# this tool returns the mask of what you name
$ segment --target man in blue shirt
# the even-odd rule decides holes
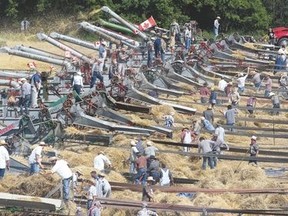
[[[41,76],[39,71],[35,71],[37,72],[31,77],[31,107],[34,108],[38,107],[37,99],[39,98],[39,93],[41,86]]]

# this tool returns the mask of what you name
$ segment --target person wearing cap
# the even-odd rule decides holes
[[[246,75],[245,75],[242,73],[238,74],[238,77],[236,81],[237,81],[238,91],[239,93],[243,93],[245,89],[245,83],[248,76],[250,72],[250,70],[248,66],[248,71]]]
[[[153,177],[154,181],[154,184],[158,183],[160,179],[160,164],[159,160],[154,156],[152,154],[149,158],[149,164],[147,170],[148,175]]]
[[[137,153],[139,152],[136,146],[136,143],[133,139],[130,143],[131,149],[130,147],[130,152],[128,160],[130,164],[130,168],[129,170],[130,174],[135,174],[136,172],[136,165]]]
[[[270,113],[273,115],[279,115],[280,103],[279,95],[272,92],[270,92],[269,97],[271,97],[271,101],[273,106],[273,111]]]
[[[142,201],[151,202],[155,201],[154,200],[154,194],[153,190],[151,186],[153,185],[154,181],[153,177],[151,176],[150,175],[147,179],[147,181],[144,185],[143,183],[142,196]]]
[[[30,171],[30,175],[36,174],[40,172],[40,168],[43,169],[44,169],[44,167],[41,162],[42,160],[42,152],[47,144],[43,141],[42,140],[36,148],[34,148],[29,157]]]
[[[110,197],[112,193],[111,188],[111,186],[107,179],[104,177],[106,177],[105,173],[101,172],[98,175],[99,177],[98,181],[96,185],[97,189],[97,197],[109,198]]]
[[[98,80],[99,78],[101,84],[104,85],[103,82],[104,79],[103,78],[102,74],[100,72],[100,64],[103,62],[100,60],[95,58],[94,61],[93,65],[92,66],[91,72],[92,75],[90,83],[90,88],[93,88],[98,77]]]
[[[220,16],[217,16],[215,20],[214,21],[213,29],[214,31],[214,38],[216,39],[219,34],[219,29],[220,25],[219,20],[220,20]]]
[[[268,98],[270,93],[272,90],[272,80],[269,75],[266,75],[265,80],[265,88],[264,97],[267,97]]]
[[[31,100],[31,84],[27,82],[27,79],[23,78],[20,80],[21,84],[21,96],[19,105],[20,107],[20,113],[22,116],[23,112],[23,106],[25,110],[25,112],[26,116],[27,115],[29,114],[29,110],[28,107],[30,106]]]
[[[204,112],[203,110],[203,118],[204,116],[206,120],[207,119],[212,125],[214,122],[214,112],[211,105],[210,104]]]
[[[0,140],[0,180],[3,179],[3,178],[5,174],[6,168],[9,172],[10,166],[10,159],[8,151],[6,147],[7,144],[5,140]]]
[[[215,129],[213,125],[214,124],[212,124],[206,119],[204,118],[206,117],[202,117],[200,118],[204,128],[209,131],[212,132],[210,131],[215,131]]]
[[[80,69],[74,74],[72,84],[73,88],[73,92],[74,91],[76,92],[78,96],[76,97],[76,102],[82,101],[81,100],[81,98],[79,96],[81,93],[81,91],[83,88],[84,87],[82,74],[80,70]]]
[[[147,141],[146,146],[147,144],[147,146],[144,151],[145,156],[148,158],[151,156],[156,156],[156,151],[159,151],[157,147],[156,149],[155,145],[154,147],[152,141]]]
[[[69,200],[70,190],[70,185],[72,178],[73,174],[68,164],[68,162],[62,159],[58,159],[58,157],[54,156],[49,159],[53,166],[50,172],[46,173],[48,174],[52,174],[56,173],[61,177],[62,181],[63,199],[66,204]]]
[[[201,103],[205,104],[206,103],[208,102],[208,99],[211,93],[207,86],[208,85],[206,82],[203,84],[204,85],[200,87],[199,91],[200,95],[200,99]]]
[[[41,76],[39,71],[36,71],[34,75],[31,78],[31,108],[37,108],[38,106],[38,101],[37,101],[39,97],[39,93],[41,86],[42,82],[41,80]]]
[[[99,59],[102,62],[99,65],[99,73],[103,74],[103,71],[105,62],[107,55],[107,51],[106,49],[107,45],[106,41],[102,40],[101,41],[99,48],[99,55],[98,53]]]
[[[191,145],[192,141],[192,131],[188,128],[183,128],[181,134],[181,143],[187,145]],[[190,147],[184,146],[183,149],[184,152],[188,152],[190,151]]]
[[[212,107],[213,108],[217,102],[217,98],[218,94],[217,94],[215,86],[212,86],[211,88],[211,92],[209,97],[209,101]]]
[[[142,209],[137,212],[137,216],[157,216],[159,215],[155,212],[148,209],[147,208],[147,204],[148,203],[144,202],[142,204]]]
[[[147,166],[147,158],[144,156],[139,152],[137,152],[137,158],[135,163],[136,165],[137,174],[134,177],[134,181],[136,184],[140,184],[140,183],[144,184],[146,182],[146,178],[147,174],[146,176]]]
[[[170,112],[168,115],[164,115],[163,117],[165,121],[165,126],[169,128],[170,128],[174,126],[174,120],[175,122],[174,117],[175,112],[174,114],[174,112]]]
[[[251,139],[251,141],[248,152],[249,152],[251,158],[252,157],[256,157],[258,155],[259,151],[259,147],[256,140],[257,140],[257,137],[256,136],[252,136]],[[253,159],[249,160],[248,164],[253,163],[256,165],[257,165],[257,160]]]
[[[123,77],[124,79],[126,70],[127,66],[127,63],[129,59],[129,55],[126,53],[126,49],[123,47],[122,47],[118,55],[118,72],[120,75],[122,79]]]
[[[206,140],[204,137],[200,137],[198,144],[198,153],[201,154],[199,153],[206,154],[202,156],[202,169],[205,170],[206,170],[207,165],[207,161],[210,168],[210,169],[214,169],[213,153],[212,150],[211,146],[211,142],[210,140]]]
[[[106,167],[110,168],[112,164],[111,163],[111,162],[107,156],[105,155],[103,151],[100,151],[96,157],[94,159],[94,167],[95,169],[101,171],[99,172],[103,172],[105,171],[105,167]]]

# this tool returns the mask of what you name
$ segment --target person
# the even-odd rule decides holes
[[[202,169],[205,170],[206,170],[207,164],[207,160],[208,162],[208,164],[211,169],[214,169],[214,163],[212,153],[211,142],[209,140],[205,140],[205,138],[204,137],[200,137],[198,145],[198,153],[207,154],[212,154],[210,155],[203,155],[202,158]]]
[[[214,106],[217,102],[217,93],[214,85],[213,87],[212,85],[211,89],[210,98],[209,96],[209,101],[213,109]]]
[[[96,185],[97,189],[97,193],[98,197],[108,198],[110,197],[112,193],[111,188],[111,186],[107,179],[105,177],[107,176],[102,172],[101,171],[98,175],[99,178],[97,183]]]
[[[269,97],[271,97],[271,101],[273,106],[273,110],[271,114],[274,115],[279,115],[280,104],[280,100],[278,94],[276,94],[272,92],[269,94]]]
[[[149,39],[146,46],[147,46],[147,67],[150,68],[152,67],[153,53],[153,43],[150,37],[149,38]]]
[[[194,141],[199,134],[200,136],[200,134],[202,127],[202,123],[201,119],[197,119],[199,120],[193,120],[192,125],[193,131],[192,136],[194,139]]]
[[[229,102],[230,102],[232,106],[238,106],[238,105],[240,102],[241,97],[240,96],[239,91],[238,93],[237,88],[233,88],[231,92],[228,97],[229,97]]]
[[[218,88],[219,90],[224,92],[226,87],[228,84],[222,76],[221,79],[218,83]]]
[[[185,47],[187,52],[190,48],[191,44],[191,40],[192,34],[190,26],[186,26],[184,33],[185,43]]]
[[[130,149],[130,153],[129,158],[128,160],[130,165],[130,169],[129,170],[130,174],[135,174],[136,172],[136,164],[135,164],[137,157],[137,153],[139,152],[137,148],[136,147],[136,143],[133,139],[130,143],[131,148]]]
[[[21,31],[21,32],[25,32],[28,31],[29,25],[30,27],[30,22],[28,21],[26,17],[21,21],[20,25],[21,23],[21,29],[20,27]]]
[[[157,37],[155,41],[154,42],[154,46],[155,58],[159,58],[157,59],[161,58],[161,48],[162,50],[161,43],[161,39],[160,34],[157,34]]]
[[[203,115],[205,118],[206,119],[212,124],[214,123],[214,110],[213,112],[212,107],[210,104],[204,112],[203,110]]]
[[[81,94],[81,90],[82,90],[84,86],[83,83],[83,79],[81,71],[79,71],[81,70],[77,71],[73,78],[72,87],[73,85],[73,92],[74,90],[77,94],[76,101],[77,102],[81,101],[81,99],[79,95]]]
[[[226,147],[226,150],[230,150],[229,149],[228,143],[227,145],[222,139],[219,139],[217,134],[215,132],[212,137],[211,141],[210,145],[211,143],[212,152],[214,155],[212,159],[214,164],[214,167],[216,167],[218,162],[217,154],[218,155],[222,154],[221,148],[224,147]]]
[[[167,47],[167,45],[164,39],[161,37],[161,50],[160,51],[162,64],[166,63],[165,62],[165,54]]]
[[[275,43],[275,35],[272,28],[269,28],[268,35],[269,40],[269,44],[274,45]]]
[[[158,148],[155,147],[151,141],[147,141],[147,146],[144,151],[145,156],[148,158],[152,156],[156,156],[156,151],[159,151]]]
[[[104,153],[103,151],[100,151],[96,157],[94,159],[94,168],[99,171],[102,172],[106,171],[105,170],[105,166],[109,168],[110,168],[112,164],[111,163],[109,159]]]
[[[225,143],[225,131],[223,127],[222,127],[220,123],[216,123],[215,135],[217,135],[217,140],[222,141],[220,142]]]
[[[171,172],[166,166],[163,162],[162,164],[162,168],[160,170],[160,186],[170,186],[174,184],[174,182],[173,177]]]
[[[215,129],[213,125],[206,119],[204,118],[206,117],[202,117],[200,118],[203,125],[206,130],[211,131],[215,131]]]
[[[99,47],[99,52],[98,54],[100,63],[99,66],[99,73],[102,74],[103,74],[103,71],[105,62],[107,55],[106,46],[107,48],[107,42],[103,40],[102,39]]]
[[[237,112],[237,110],[230,105],[228,105],[227,108],[227,110],[224,114],[226,121],[226,125],[231,126],[231,129],[229,130],[233,131],[233,127],[235,124],[235,119]]]
[[[245,89],[245,83],[247,78],[249,74],[249,69],[248,67],[248,72],[245,76],[243,73],[240,73],[238,78],[237,79],[238,92],[241,93],[243,93]]]
[[[97,195],[97,189],[95,184],[95,180],[93,179],[89,180],[86,180],[89,185],[89,188],[87,194],[87,209],[89,210],[92,206],[93,201],[96,199]]]
[[[229,82],[225,88],[224,91],[227,97],[229,97],[232,91],[233,87],[233,83],[231,82]]]
[[[159,215],[155,212],[148,209],[147,208],[147,203],[143,202],[142,207],[142,209],[141,210],[137,212],[137,216],[157,216]]]
[[[176,20],[177,19],[173,19],[172,23],[170,25],[169,33],[170,37],[174,37],[176,42],[179,42],[177,43],[181,42],[180,31],[180,27]]]
[[[143,185],[146,181],[146,177],[147,165],[147,158],[143,156],[140,152],[137,152],[137,158],[135,163],[136,165],[137,174],[135,175],[134,180],[136,184],[142,183]]]
[[[59,158],[55,156],[49,159],[49,161],[53,164],[53,168],[51,170],[48,174],[52,174],[56,173],[60,176],[62,180],[63,192],[63,198],[64,202],[68,202],[69,201],[70,189],[70,184],[72,179],[72,175],[73,175],[72,171],[69,167],[68,163],[64,160]]]
[[[142,201],[151,202],[155,201],[154,200],[154,194],[153,190],[151,186],[153,185],[154,180],[152,176],[150,176],[147,178],[147,182],[143,185],[142,194]]]
[[[280,76],[279,81],[278,81],[280,86],[286,87],[288,83],[287,80],[288,82],[288,77],[286,73],[282,73]]]
[[[100,202],[99,201],[95,201],[92,203],[92,207],[88,210],[88,216],[101,216],[102,206]]]
[[[31,108],[36,108],[38,107],[38,103],[37,102],[39,101],[37,101],[39,97],[39,93],[41,86],[41,76],[39,71],[35,71],[37,72],[31,77]]]
[[[149,158],[149,164],[147,170],[148,175],[153,177],[154,181],[153,184],[157,184],[159,182],[160,178],[160,164],[159,160],[154,156],[152,154]]]
[[[102,62],[102,61],[98,59],[98,61],[95,57],[94,62],[92,68],[92,75],[90,84],[90,88],[93,88],[98,77],[98,80],[99,78],[101,84],[104,85],[103,82],[104,79],[103,78],[102,74],[100,72],[100,65]]]
[[[126,50],[123,46],[121,49],[121,50],[118,55],[118,73],[120,74],[121,78],[124,78],[125,77],[125,73],[127,65],[127,62],[129,58],[129,55],[127,55]]]
[[[252,136],[251,138],[251,142],[249,147],[249,151],[248,151],[250,155],[250,157],[256,157],[258,155],[259,151],[259,147],[256,140],[257,140],[257,137],[256,136]],[[253,163],[256,165],[257,165],[257,160],[253,159],[249,160],[248,164]]]
[[[44,167],[41,162],[42,160],[42,152],[47,144],[43,141],[41,141],[38,146],[34,148],[29,157],[30,171],[30,175],[36,174],[40,172],[40,168],[43,169],[44,169]]]
[[[31,98],[31,84],[27,82],[27,80],[26,78],[23,78],[20,80],[21,84],[21,90],[20,107],[20,113],[22,116],[23,112],[23,106],[25,110],[25,114],[27,115],[29,114],[29,110],[28,107],[30,106]]]
[[[191,145],[192,141],[192,133],[190,129],[188,128],[184,128],[183,130],[182,128],[181,139],[181,143],[187,145]],[[183,149],[184,152],[188,152],[190,151],[190,147],[186,146],[184,146]]]
[[[79,183],[78,182],[83,180],[79,177],[83,176],[83,174],[78,170],[74,171],[76,172],[73,172],[72,178],[73,186],[74,196],[77,195],[78,191],[79,191],[78,188]]]
[[[277,73],[277,69],[278,70],[286,69],[286,60],[287,56],[286,45],[282,45],[278,51],[278,53],[275,63],[275,70]]]
[[[163,117],[165,121],[165,126],[169,128],[173,127],[174,125],[174,120],[175,122],[174,117],[175,113],[174,112],[170,112],[169,115],[164,115]]]
[[[247,106],[247,112],[248,110],[249,114],[253,114],[254,110],[254,109],[256,105],[257,98],[253,96],[252,96],[248,98],[246,108]]]
[[[142,138],[139,134],[136,144],[136,147],[138,151],[142,154],[144,154],[145,149],[143,143],[143,136]]]
[[[205,102],[206,104],[211,93],[210,92],[210,91],[207,86],[209,84],[205,83],[204,82],[203,86],[201,86],[199,90],[201,103],[205,104]]]
[[[5,140],[0,140],[0,180],[3,179],[3,178],[5,174],[6,168],[9,172],[10,168],[10,159],[8,151],[6,147],[7,144]]]
[[[265,78],[265,88],[264,97],[269,97],[270,92],[271,94],[272,88],[272,80],[268,74]]]
[[[251,74],[253,75],[252,79],[252,83],[253,83],[255,88],[260,89],[261,83],[262,82],[261,79],[261,73],[257,73],[256,71],[252,71]]]
[[[219,20],[221,19],[220,16],[217,16],[215,20],[214,21],[213,30],[214,28],[214,38],[216,39],[219,34],[219,29],[220,25]]]

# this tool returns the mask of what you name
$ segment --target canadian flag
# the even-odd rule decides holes
[[[140,24],[138,28],[142,31],[143,31],[152,27],[156,26],[156,22],[153,17],[152,15],[151,17],[147,19],[147,20]]]
[[[27,66],[31,69],[35,69],[36,67],[36,66],[35,62],[31,62],[27,63]]]

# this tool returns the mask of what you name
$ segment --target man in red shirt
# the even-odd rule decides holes
[[[207,83],[204,83],[202,87],[200,87],[199,91],[201,99],[201,103],[207,103],[208,101],[208,99],[210,95],[210,91],[207,86]]]
[[[139,152],[137,152],[137,158],[135,164],[136,164],[137,174],[136,173],[134,180],[135,178],[134,182],[137,184],[139,184],[141,181],[143,185],[146,181],[147,173],[146,175],[147,167],[147,158],[144,156]]]

